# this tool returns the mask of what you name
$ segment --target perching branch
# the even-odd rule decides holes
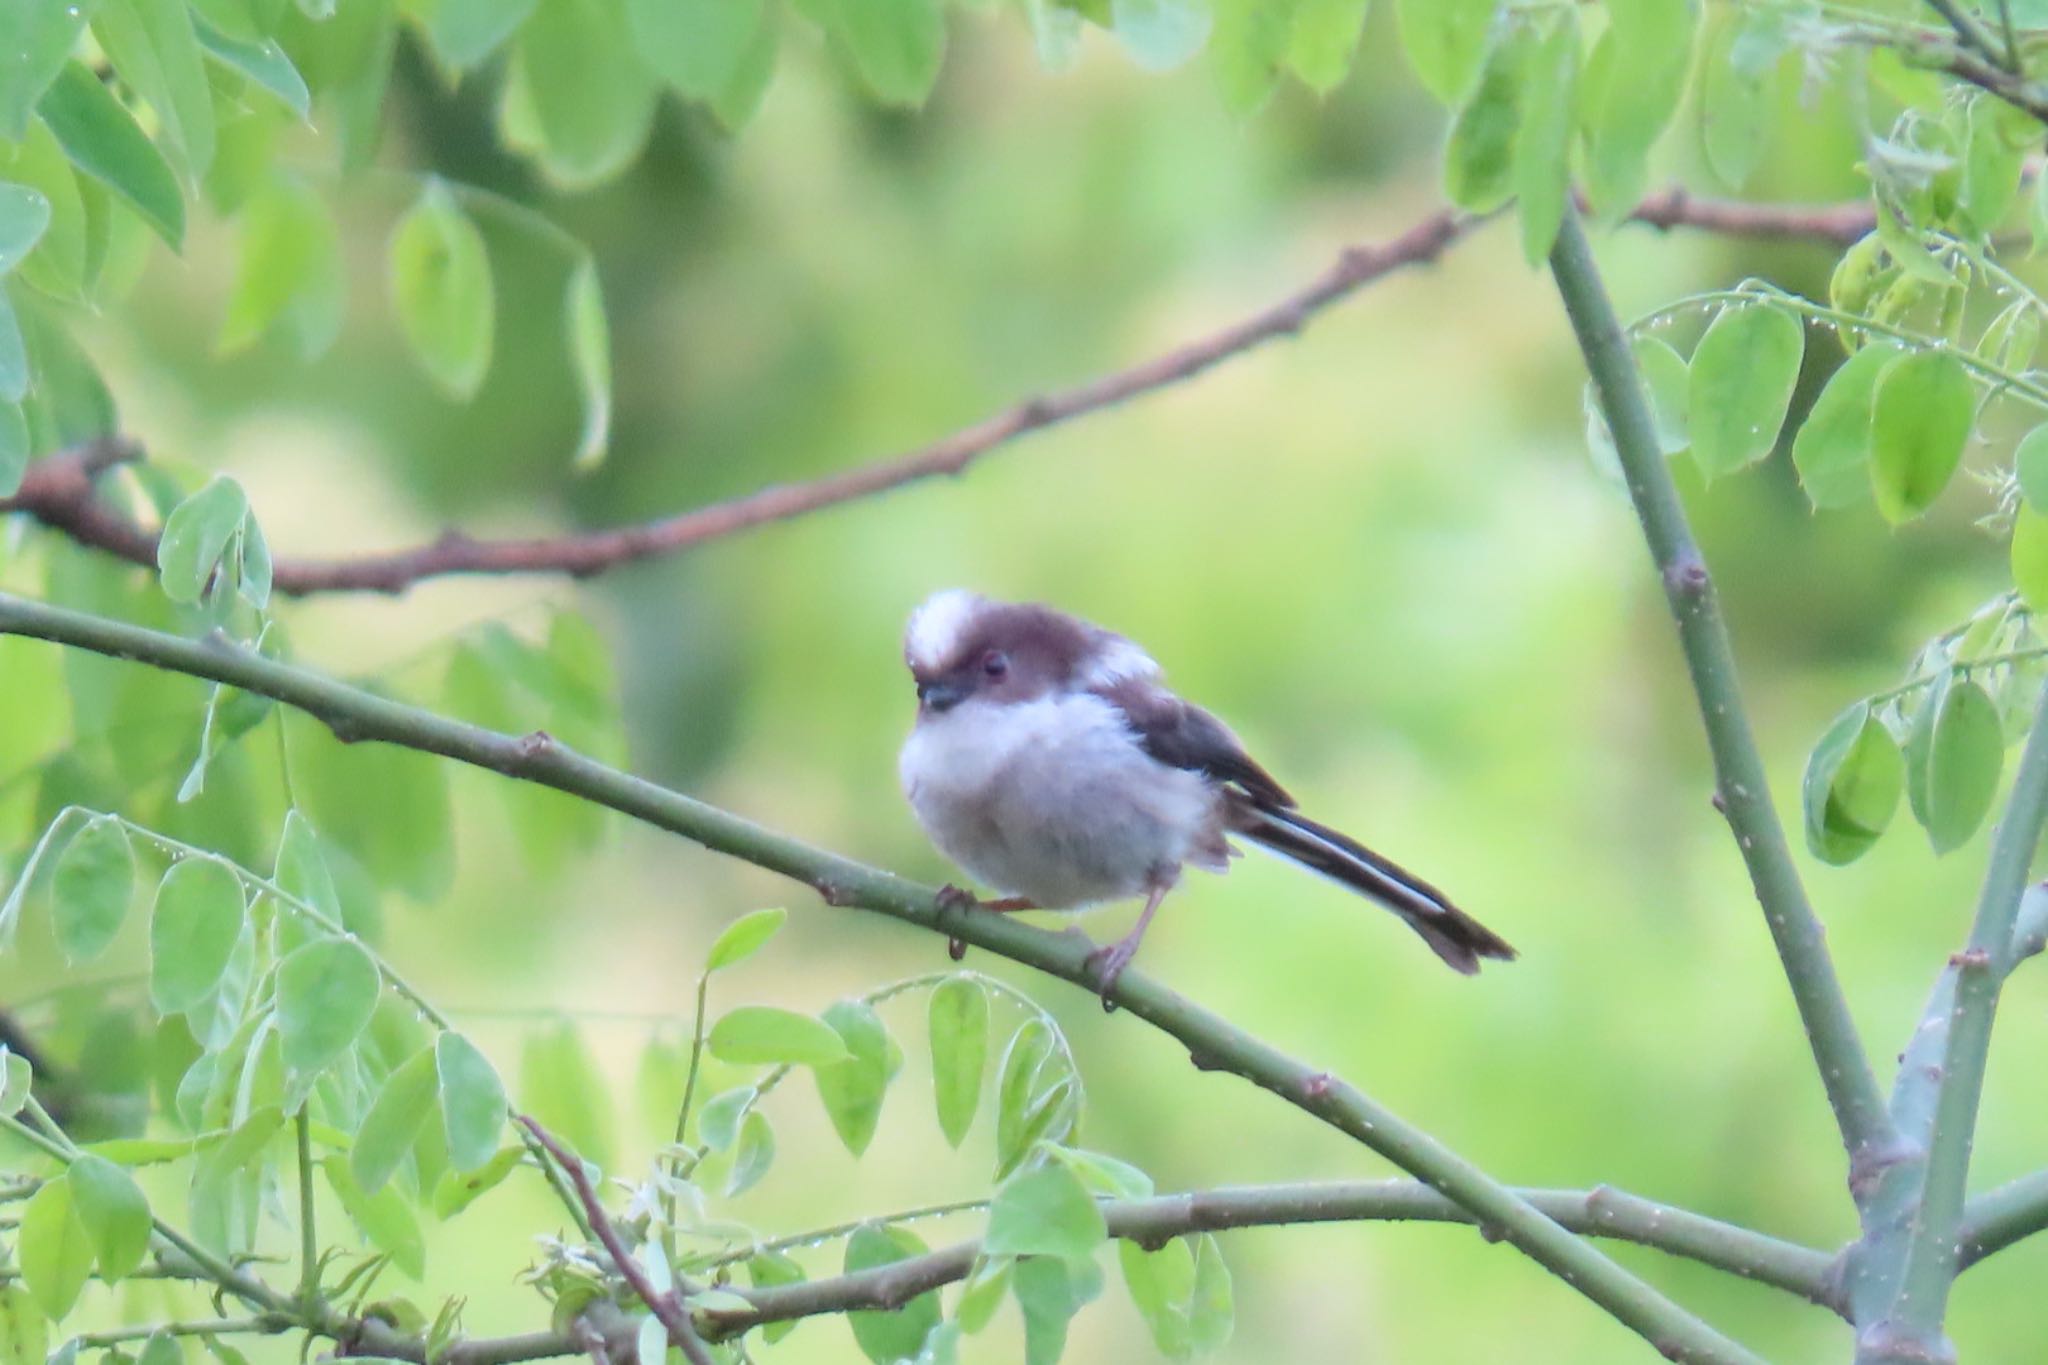
[[[345,741],[379,741],[432,753],[566,792],[812,886],[831,904],[870,910],[976,946],[1096,992],[1090,941],[1076,931],[1054,933],[942,899],[930,888],[798,842],[725,811],[568,751],[542,732],[519,737],[453,721],[249,652],[220,636],[198,642],[0,593],[0,633],[39,638],[238,687],[308,712]],[[1426,1133],[1351,1086],[1290,1057],[1144,975],[1127,972],[1108,995],[1111,1002],[1178,1039],[1206,1069],[1242,1076],[1362,1143],[1429,1185],[1675,1359],[1705,1362],[1755,1362],[1757,1357],[1705,1324]]]
[[[1179,383],[1266,342],[1296,333],[1315,315],[1402,267],[1430,262],[1472,228],[1476,220],[1445,209],[1381,243],[1348,248],[1312,283],[1230,326],[1123,370],[1054,394],[1030,400],[914,451],[821,479],[767,488],[738,498],[632,526],[547,537],[491,540],[451,530],[423,546],[369,555],[327,559],[279,558],[274,569],[275,587],[295,596],[338,591],[402,592],[424,579],[459,574],[566,573],[585,577],[639,559],[681,552],[728,535],[871,496],[928,478],[961,473],[980,456],[1017,438]],[[95,478],[113,465],[139,457],[133,445],[112,438],[33,463],[13,496],[0,499],[0,512],[19,511],[83,544],[141,565],[154,566],[157,535],[96,496]],[[1630,216],[1665,231],[1682,225],[1728,235],[1811,239],[1845,246],[1873,229],[1873,211],[1866,201],[1820,206],[1754,204],[1696,197],[1678,186],[1647,197]]]
[[[1857,1365],[1879,1365],[1953,1358],[1942,1329],[1947,1301],[1961,1255],[1966,1180],[1997,1002],[2016,949],[2014,929],[2032,857],[2048,814],[2048,687],[2043,688],[2006,807],[1995,833],[1968,945],[1951,959],[1946,976],[1953,990],[1936,989],[1923,1030],[1938,1022],[1947,1031],[1942,1063],[1933,1085],[1932,1123],[1925,1135],[1924,1173],[1915,1216],[1897,1230],[1893,1243],[1872,1248],[1880,1258],[1889,1250],[1904,1266],[1887,1312],[1859,1336]]]
[[[517,1115],[514,1122],[526,1129],[564,1171],[580,1199],[589,1225],[611,1258],[619,1274],[666,1329],[669,1340],[692,1365],[712,1365],[712,1358],[690,1317],[673,1293],[657,1290],[619,1236],[580,1159],[567,1151],[558,1140],[529,1115]]]
[[[1645,391],[1578,216],[1568,212],[1551,258],[1552,270],[1593,381],[1677,628],[1717,772],[1715,800],[1731,825],[1785,970],[1850,1162],[1850,1184],[1860,1203],[1879,1173],[1898,1160],[1898,1139],[1835,972],[1822,927],[1807,899],[1767,787],[1763,765],[1742,703],[1733,654],[1709,576],[1660,448]]]

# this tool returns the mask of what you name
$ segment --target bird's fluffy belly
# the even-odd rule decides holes
[[[1114,707],[1090,694],[1074,694],[1022,704],[994,705],[977,699],[921,721],[902,751],[899,776],[920,823],[943,852],[980,881],[1048,908],[1065,908],[1141,894],[1152,878],[1189,861],[1220,869],[1223,851],[1216,791],[1202,774],[1165,765],[1147,755]]]

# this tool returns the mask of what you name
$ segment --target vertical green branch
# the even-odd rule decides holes
[[[320,1264],[314,1205],[314,1184],[309,1113],[303,1105],[294,1118],[300,1214],[301,1264],[297,1296],[301,1305],[311,1309],[319,1299]]]
[[[1964,1193],[1994,1018],[2002,984],[2017,952],[2013,931],[2033,854],[2048,812],[2048,686],[2043,689],[2006,809],[1995,834],[1968,946],[1950,960],[1953,990],[1936,989],[1922,1033],[1946,1027],[1946,1044],[1934,1090],[1921,1189],[1915,1217],[1898,1222],[1889,1240],[1877,1240],[1866,1254],[1900,1267],[1889,1308],[1859,1339],[1857,1365],[1885,1365],[1954,1359],[1942,1330],[1948,1296],[1960,1264]]]
[[[1848,1156],[1851,1185],[1861,1196],[1868,1179],[1896,1157],[1897,1136],[1826,948],[1824,929],[1808,902],[1767,788],[1764,770],[1740,695],[1733,653],[1708,574],[1660,448],[1645,390],[1578,217],[1568,210],[1550,259],[1552,271],[1593,380],[1637,513],[1674,617],[1717,773],[1716,801],[1731,825],[1783,965]]]

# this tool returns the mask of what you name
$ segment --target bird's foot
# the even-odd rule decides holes
[[[938,889],[935,898],[938,908],[942,910],[963,910],[973,908],[980,904],[979,900],[970,892],[954,884],[948,883]]]
[[[1114,1012],[1117,1006],[1111,997],[1121,976],[1135,956],[1142,935],[1133,934],[1113,944],[1098,948],[1089,954],[1084,963],[1095,972],[1099,998],[1105,1012]]]

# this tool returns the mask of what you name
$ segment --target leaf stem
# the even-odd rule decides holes
[[[1732,828],[1778,952],[1850,1162],[1850,1185],[1861,1203],[1869,1175],[1896,1158],[1898,1139],[1826,947],[1824,928],[1811,908],[1770,797],[1764,769],[1741,697],[1734,657],[1705,562],[1694,539],[1658,441],[1649,404],[1626,337],[1614,314],[1583,226],[1569,209],[1551,257],[1552,270],[1593,381],[1676,626],[1714,762],[1717,801]]]
[[[302,1106],[294,1118],[300,1212],[300,1230],[301,1270],[297,1296],[300,1304],[310,1310],[318,1306],[320,1298],[319,1280],[320,1276],[319,1250],[315,1218],[315,1203],[310,1118],[306,1108]]]

